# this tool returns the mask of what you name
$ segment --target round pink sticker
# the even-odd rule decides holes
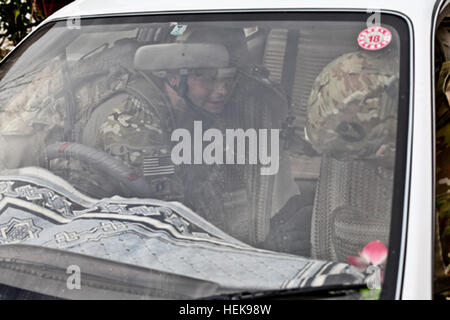
[[[358,43],[361,48],[368,50],[379,50],[389,45],[392,39],[392,35],[390,31],[386,28],[379,26],[371,27],[361,31],[358,37]]]

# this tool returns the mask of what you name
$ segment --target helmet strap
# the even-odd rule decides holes
[[[181,97],[185,99],[187,99],[187,93],[188,89],[187,80],[188,76],[186,75],[180,75],[180,81],[176,89],[175,89],[178,95]]]
[[[164,82],[178,94],[178,96],[184,99],[188,98],[187,97],[187,75],[180,75],[180,80],[178,84],[177,85],[173,85],[166,77],[164,80]]]

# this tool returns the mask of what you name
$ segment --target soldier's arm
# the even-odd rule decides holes
[[[145,157],[159,156],[168,152],[168,146],[164,142],[166,138],[161,126],[161,119],[147,108],[144,103],[133,97],[126,94],[119,94],[110,99],[95,109],[91,116],[83,132],[83,143],[95,147],[104,151],[123,161],[139,170]]]
[[[137,169],[140,168],[145,157],[156,157],[168,154],[170,146],[165,144],[167,133],[163,132],[160,119],[148,109],[146,109],[142,102],[133,97],[129,97],[123,102],[127,105],[123,108],[114,108],[110,114],[108,114],[104,122],[99,126],[97,134],[99,139],[98,144],[103,150],[112,155],[133,166]]]
[[[90,144],[94,144],[96,148],[100,149],[133,167],[138,175],[143,176],[154,191],[149,197],[165,200],[182,200],[183,196],[181,179],[177,175],[174,166],[172,170],[167,170],[167,165],[170,165],[170,146],[168,142],[168,132],[164,132],[163,120],[144,102],[130,95],[125,94],[114,97],[95,110],[89,121],[93,124],[86,128],[84,140],[89,140],[88,135],[96,139],[91,139]],[[152,162],[155,166],[150,170],[144,169],[144,162]],[[157,167],[166,167],[163,172]]]

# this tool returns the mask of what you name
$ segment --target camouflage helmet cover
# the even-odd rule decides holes
[[[238,67],[246,65],[249,61],[249,55],[244,30],[238,27],[229,28],[225,27],[211,26],[211,23],[202,24],[197,22],[195,25],[187,25],[186,31],[181,35],[175,36],[175,41],[180,43],[200,43],[219,44],[225,46],[230,58],[229,62],[230,66]]]
[[[395,153],[395,145],[398,91],[398,57],[388,52],[369,52],[357,51],[340,56],[325,67],[315,80],[307,105],[307,122],[305,130],[306,137],[318,152],[341,160],[364,159],[386,160],[392,164]]]

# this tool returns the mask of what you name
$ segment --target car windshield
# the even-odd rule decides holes
[[[350,13],[252,14],[153,15],[61,20],[43,25],[2,62],[0,72],[0,245],[31,245],[73,253],[215,284],[214,290],[197,293],[196,297],[247,290],[269,290],[337,284],[368,283],[371,289],[381,289],[395,278],[402,217],[407,140],[409,39],[405,22],[395,15],[383,14],[378,25],[368,23],[369,14]],[[1,278],[0,282],[15,286],[14,280]],[[170,284],[165,280],[158,286],[164,291]]]

